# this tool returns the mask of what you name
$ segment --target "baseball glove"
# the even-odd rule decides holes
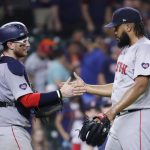
[[[83,141],[87,141],[85,142],[89,145],[95,146],[99,146],[102,145],[105,141],[107,137],[108,133],[110,129],[111,123],[105,114],[101,113],[99,116],[95,116],[92,120],[89,120],[88,116],[83,123],[83,125],[79,133],[79,138]]]

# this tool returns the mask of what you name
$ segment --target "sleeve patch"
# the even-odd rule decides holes
[[[24,84],[20,84],[19,87],[20,89],[25,90],[27,89],[27,83],[22,83]]]
[[[150,64],[149,66],[149,63],[142,63],[141,66],[145,69],[149,68]]]

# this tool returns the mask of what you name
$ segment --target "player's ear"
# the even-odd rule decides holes
[[[9,49],[14,50],[15,48],[15,44],[12,42],[7,42],[7,45]]]
[[[125,30],[128,32],[131,32],[134,28],[134,24],[132,23],[128,23],[124,25],[127,25],[125,26]]]

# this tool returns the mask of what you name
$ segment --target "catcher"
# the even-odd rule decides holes
[[[84,123],[79,135],[82,140],[93,146],[97,145],[101,145],[107,136],[110,126],[110,122],[114,121],[110,130],[108,139],[105,150],[146,150],[150,149],[150,136],[149,132],[150,128],[150,119],[147,118],[150,116],[150,77],[150,41],[145,35],[143,20],[139,11],[135,9],[128,7],[124,7],[116,10],[113,15],[112,22],[105,26],[105,27],[114,29],[115,35],[118,41],[118,45],[122,50],[117,62],[117,66],[115,76],[114,83],[105,85],[93,85],[85,84],[83,80],[79,76],[75,75],[77,79],[74,85],[76,87],[74,92],[78,94],[83,87],[85,88],[86,92],[93,94],[98,94],[98,95],[111,97],[112,103],[112,107],[104,114],[98,115],[91,120],[87,119]]]
[[[10,22],[0,27],[0,43],[3,47],[0,58],[0,149],[11,150],[32,150],[31,141],[30,135],[28,134],[27,129],[31,126],[29,121],[30,117],[30,113],[31,109],[36,108],[38,117],[42,117],[59,108],[62,107],[63,102],[62,99],[64,97],[70,97],[74,95],[72,94],[73,87],[67,83],[71,80],[69,78],[66,83],[58,90],[53,92],[45,93],[34,93],[30,86],[30,84],[26,72],[24,65],[20,61],[21,58],[27,56],[27,52],[30,46],[28,35],[28,31],[26,27],[23,23],[19,22]],[[43,109],[46,112],[42,112]],[[47,114],[46,110],[49,111]]]

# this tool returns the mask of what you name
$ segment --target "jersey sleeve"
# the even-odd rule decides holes
[[[31,89],[26,80],[24,76],[23,75],[21,76],[13,74],[8,68],[6,68],[5,73],[5,77],[6,83],[11,92],[13,96],[16,100],[20,97],[27,94],[32,93],[33,93],[32,89]]]
[[[137,76],[141,75],[145,76],[149,76],[150,74],[150,45],[146,44],[141,46],[137,49],[135,57],[134,77],[134,80]]]

